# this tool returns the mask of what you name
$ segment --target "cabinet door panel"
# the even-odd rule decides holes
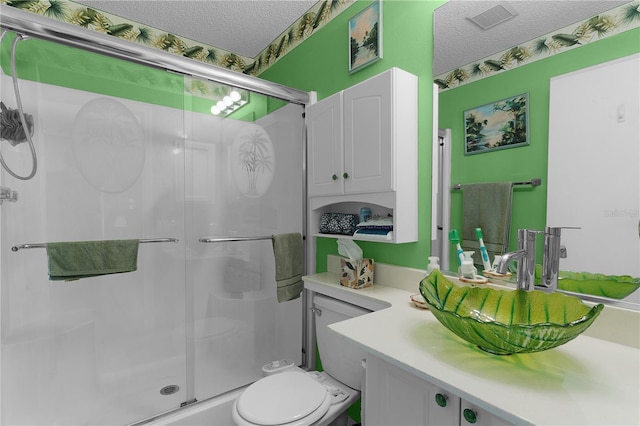
[[[395,368],[389,364],[368,358],[365,399],[365,421],[367,426],[410,425],[417,425],[426,424],[427,415],[426,411],[427,405],[428,392],[416,378]]]
[[[512,424],[484,410],[480,409],[464,400],[461,400],[460,405],[460,426],[469,426],[473,425],[478,426],[507,426]]]
[[[460,398],[441,389],[434,386],[429,386],[428,407],[428,416],[426,425],[458,425],[459,421],[460,405]]]
[[[342,93],[338,93],[308,107],[306,112],[307,116],[308,148],[307,158],[308,170],[308,196],[339,195],[343,193],[343,175],[342,118]]]
[[[423,425],[458,425],[458,416],[460,404],[460,399],[452,395],[448,399],[445,407],[438,406],[433,399],[440,390],[434,386],[386,362],[371,356],[367,361],[364,400],[365,416],[364,420],[366,425],[397,426],[406,425],[410,426]]]
[[[392,109],[394,103],[392,97],[392,73],[385,73],[363,82],[344,91],[344,120],[345,172],[349,174],[345,181],[345,193],[376,192],[394,189],[393,170],[394,156],[393,147],[392,122],[393,118]]]

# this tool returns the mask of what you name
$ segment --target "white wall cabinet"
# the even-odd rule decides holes
[[[394,234],[387,242],[417,242],[417,194],[418,84],[416,76],[397,68],[392,68],[386,71],[312,105],[306,108],[308,144],[308,196],[310,200],[310,234],[318,234],[320,215],[325,212],[357,213],[360,206],[370,206],[374,214],[386,215],[391,214],[394,218]]]
[[[310,106],[306,109],[308,133],[308,193],[309,197],[348,194],[370,193],[395,190],[405,176],[417,178],[417,77],[396,67],[384,72]],[[415,175],[410,173],[415,168]]]
[[[345,173],[343,165],[344,160],[343,137],[342,97],[343,93],[339,92],[315,104],[308,106],[306,110],[308,139],[307,163],[308,171],[308,196],[337,195],[344,193],[344,181],[343,174]]]
[[[478,425],[483,426],[499,426],[511,424],[487,411],[482,410],[457,396],[392,364],[373,356],[368,356],[367,361],[365,387],[363,398],[364,423],[368,426],[404,425],[411,426],[421,425],[456,426]]]

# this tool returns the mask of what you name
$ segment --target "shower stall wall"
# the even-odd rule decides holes
[[[19,42],[16,57],[22,104],[34,122],[33,140],[38,157],[38,172],[32,180],[19,181],[2,170],[0,184],[19,194],[16,202],[3,202],[0,209],[0,425],[110,425],[135,423],[243,387],[261,377],[261,365],[276,359],[289,358],[302,363],[302,298],[277,303],[273,252],[269,238],[247,241],[216,241],[222,237],[261,236],[304,231],[303,106],[248,91],[241,92],[246,104],[225,118],[203,112],[216,102],[194,95],[193,89],[210,83],[36,39]],[[61,241],[119,240],[142,239],[151,241],[138,247],[137,271],[69,281],[49,281],[46,249],[28,244]],[[6,162],[21,173],[28,172],[31,160],[26,144],[11,145],[2,139],[0,146]],[[1,94],[3,103],[16,107],[7,53],[10,36],[2,44]],[[217,84],[218,90],[229,91],[235,88]]]

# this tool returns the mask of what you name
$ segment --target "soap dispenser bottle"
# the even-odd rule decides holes
[[[469,279],[475,279],[477,275],[477,268],[475,268],[472,256],[473,256],[474,252],[472,251],[464,251],[464,260],[459,268],[459,272],[458,276]]]
[[[439,270],[440,268],[439,262],[439,258],[435,256],[430,256],[429,258],[428,256],[429,263],[427,267],[427,275],[429,275],[435,270]]]
[[[472,280],[476,278],[477,270],[474,266],[472,261],[466,260],[464,260],[460,268],[460,277]]]

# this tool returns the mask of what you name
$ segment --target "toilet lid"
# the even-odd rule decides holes
[[[237,411],[243,419],[252,423],[262,425],[277,425],[290,423],[308,416],[320,408],[325,411],[318,413],[320,418],[328,409],[331,404],[326,404],[326,400],[330,400],[330,396],[326,388],[302,372],[293,371],[272,375],[259,380],[248,387],[237,400]]]

